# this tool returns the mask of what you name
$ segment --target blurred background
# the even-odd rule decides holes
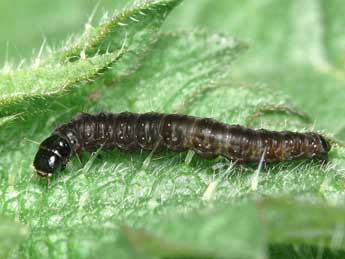
[[[251,48],[233,67],[233,78],[260,85],[266,85],[287,95],[295,106],[310,114],[313,118],[316,129],[328,131],[340,139],[345,140],[345,107],[343,103],[345,99],[345,17],[345,6],[342,0],[319,1],[315,0],[246,0],[242,1],[220,0],[187,0],[171,14],[162,31],[199,28],[214,32],[222,32],[246,41]],[[56,1],[32,0],[5,0],[0,2],[0,65],[18,64],[24,59],[30,59],[37,56],[43,43],[54,48],[60,47],[71,35],[81,33],[95,9],[94,24],[106,11],[120,9],[130,2],[125,0],[106,0],[96,1],[86,0]]]

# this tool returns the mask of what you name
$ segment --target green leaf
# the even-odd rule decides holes
[[[120,58],[124,51],[119,52],[121,53],[111,54],[107,54],[83,60],[76,63],[71,63],[56,67],[40,67],[36,69],[27,69],[14,72],[4,73],[0,76],[0,88],[1,92],[0,103],[0,116],[10,116],[19,113],[23,113],[31,110],[35,111],[34,100],[39,100],[62,92],[74,87],[78,83],[90,80],[98,76],[98,74],[106,68],[110,66]]]
[[[132,247],[137,254],[141,256],[147,255],[162,258],[266,258],[265,242],[269,241],[275,247],[285,244],[293,244],[306,250],[306,245],[310,245],[329,253],[343,250],[344,246],[343,234],[345,233],[344,216],[344,207],[337,207],[325,205],[315,205],[295,200],[281,199],[261,199],[255,203],[229,204],[225,207],[209,209],[204,207],[183,216],[176,214],[155,219],[150,219],[148,224],[146,218],[142,219],[145,223],[141,229],[135,229],[127,227],[122,228],[122,237],[116,242],[106,244],[99,251],[107,251],[110,256],[120,249],[113,244],[119,244],[119,240],[127,240],[128,245]],[[315,253],[309,247],[309,253]]]
[[[344,140],[345,121],[343,117],[345,110],[343,103],[345,96],[344,86],[345,78],[345,37],[342,31],[345,26],[344,11],[344,6],[341,0],[327,1],[303,1],[295,0],[282,2],[273,0],[263,3],[259,1],[248,1],[244,2],[221,0],[217,1],[207,0],[199,0],[197,6],[192,0],[181,5],[168,20],[166,28],[204,27],[215,32],[226,32],[246,40],[251,45],[251,51],[236,67],[233,75],[239,79],[252,83],[266,84],[273,88],[289,95],[295,104],[301,107],[314,118],[315,128],[326,129]]]
[[[130,8],[125,9],[123,12],[95,28],[90,25],[86,27],[84,34],[78,39],[76,44],[64,50],[63,49],[61,60],[63,63],[67,60],[79,60],[80,58],[91,57],[97,55],[101,55],[106,53],[118,51],[124,47],[134,55],[141,55],[145,48],[157,40],[155,34],[169,13],[182,0],[171,0],[159,1],[155,0],[146,2],[142,1],[135,4]],[[122,44],[125,40],[125,46]]]
[[[9,217],[0,216],[0,258],[9,258],[10,254],[16,249],[18,249],[18,245],[22,243],[27,238],[28,234],[28,230],[23,226],[22,225],[15,222],[8,218]]]
[[[145,228],[148,233],[142,230],[133,230],[126,227],[123,232],[125,236],[136,251],[140,251],[161,258],[265,258],[265,244],[264,233],[256,214],[255,207],[248,205],[236,205],[228,208],[224,208],[190,213],[188,216],[171,215]]]
[[[95,28],[91,27],[78,39],[78,43],[70,47],[66,46],[62,51],[58,52],[44,61],[36,60],[32,68],[13,71],[5,71],[0,74],[0,116],[5,116],[32,111],[42,110],[42,104],[41,100],[52,95],[60,94],[69,89],[75,88],[77,84],[95,80],[104,72],[111,68],[113,72],[108,76],[115,82],[120,77],[131,73],[137,68],[143,56],[157,39],[157,33],[162,23],[171,10],[178,4],[181,0],[162,0],[139,3],[121,13]]]
[[[289,45],[282,49],[282,42],[267,42],[275,39],[269,32],[283,29],[284,18],[275,19],[276,9],[285,15],[285,9],[279,9],[281,3],[272,9],[260,4],[219,1],[222,12],[236,11],[237,15],[225,16],[233,24],[241,20],[243,7],[264,10],[264,23],[255,23],[257,16],[253,14],[237,32],[258,34],[257,45],[250,40],[254,48],[242,61],[233,61],[246,48],[245,44],[221,34],[192,30],[155,34],[157,42],[142,40],[141,36],[128,28],[127,41],[124,32],[97,40],[94,36],[102,30],[92,29],[83,37],[85,44],[69,47],[46,60],[77,68],[80,63],[108,56],[119,57],[106,73],[97,75],[97,80],[86,87],[79,87],[74,90],[33,100],[29,97],[27,108],[19,109],[25,101],[15,102],[3,110],[4,114],[14,114],[29,109],[34,116],[26,116],[23,121],[15,120],[1,128],[0,143],[0,212],[30,226],[29,240],[16,249],[13,258],[93,258],[101,256],[111,258],[204,257],[217,258],[262,258],[273,253],[276,258],[296,256],[303,258],[299,249],[305,250],[313,257],[327,256],[329,251],[344,253],[342,216],[345,180],[343,172],[345,149],[339,145],[333,145],[328,165],[321,167],[318,163],[292,162],[266,166],[258,171],[256,165],[234,166],[224,159],[204,160],[191,152],[178,154],[170,152],[155,154],[144,152],[123,153],[118,151],[108,152],[101,151],[102,161],[95,155],[82,157],[82,164],[74,157],[67,169],[49,182],[37,178],[32,169],[32,161],[40,141],[49,135],[57,124],[70,120],[77,111],[92,112],[100,111],[175,112],[214,118],[227,123],[237,123],[276,130],[318,130],[308,115],[294,101],[308,92],[296,97],[286,95],[285,89],[271,88],[256,82],[281,82],[286,68],[297,65],[301,78],[311,76],[302,74],[311,67],[290,61]],[[201,0],[199,4],[181,6],[192,21],[200,14],[199,24],[213,22],[215,27],[226,20],[210,8],[211,1]],[[127,54],[141,49],[145,50],[138,59]],[[276,37],[282,41],[289,34],[284,31]],[[128,15],[120,16],[122,21],[130,19]],[[161,18],[162,5],[156,15]],[[278,58],[284,53],[287,61]],[[300,85],[293,81],[288,81],[292,85]],[[274,61],[272,67],[264,66]],[[56,75],[53,70],[46,75]],[[299,6],[299,1],[290,1]],[[223,25],[228,30],[229,22]],[[255,55],[256,48],[262,51]],[[47,67],[44,63],[38,70]],[[21,94],[14,89],[13,94]]]
[[[34,178],[30,166],[38,145],[15,141],[27,137],[38,141],[49,134],[56,121],[60,122],[73,116],[74,109],[94,111],[142,111],[159,110],[170,112],[177,109],[192,114],[208,116],[213,109],[213,117],[223,121],[243,123],[262,107],[289,106],[289,102],[282,96],[263,87],[257,87],[231,80],[231,62],[246,47],[232,38],[195,31],[181,33],[163,34],[137,72],[119,82],[116,87],[109,87],[96,82],[93,86],[61,99],[66,106],[28,120],[24,123],[18,123],[10,130],[3,131],[1,150],[4,155],[0,169],[3,173],[0,189],[5,200],[15,192],[25,191],[3,208],[4,214],[19,214],[17,203],[21,201],[20,215],[23,223],[35,220],[30,237],[31,242],[22,248],[23,255],[32,254],[34,258],[47,256],[60,257],[73,250],[74,257],[85,258],[105,249],[111,254],[121,254],[130,258],[137,253],[132,244],[124,244],[119,236],[120,226],[125,223],[136,229],[141,227],[154,242],[167,244],[168,248],[157,253],[167,255],[174,255],[176,247],[180,248],[179,237],[185,236],[188,254],[231,257],[233,252],[242,257],[262,258],[265,249],[260,230],[251,235],[253,229],[261,228],[260,223],[243,215],[251,215],[235,208],[219,213],[208,212],[214,203],[222,204],[230,199],[236,200],[258,197],[288,195],[302,199],[316,199],[320,196],[330,201],[337,200],[338,195],[334,187],[343,183],[343,178],[338,176],[336,169],[331,167],[325,170],[309,163],[284,165],[268,168],[268,172],[261,172],[257,181],[253,176],[251,168],[229,168],[224,160],[205,161],[194,156],[190,163],[185,154],[179,155],[168,153],[152,156],[147,153],[124,154],[120,152],[104,153],[102,162],[92,157],[83,167],[75,160],[64,173],[58,177],[47,187]],[[309,126],[301,116],[294,116],[290,108],[285,115],[279,108],[277,113],[254,116],[254,124],[259,120],[269,128],[287,128],[296,129]],[[165,226],[160,224],[160,218],[192,212],[204,207],[207,216],[202,216],[198,225],[186,223],[184,216],[177,217],[175,223],[168,221]],[[229,222],[228,219],[243,220],[241,224],[222,228],[210,228],[201,239],[197,239],[199,232],[197,226],[201,224],[217,226],[216,222]],[[211,243],[205,241],[214,239],[214,235],[227,236],[228,240],[238,240],[240,249],[221,252],[225,245],[218,240]],[[86,103],[85,98],[96,90],[101,96],[99,101]],[[141,250],[148,254],[152,253],[152,244],[143,242]],[[339,153],[333,156],[343,163]],[[26,150],[25,159],[19,150]],[[13,159],[22,162],[14,165]],[[254,251],[252,239],[256,240]],[[286,123],[281,118],[289,118]]]
[[[315,205],[307,203],[303,203],[293,200],[274,200],[265,200],[258,203],[258,210],[259,214],[266,223],[268,223],[269,240],[273,243],[283,243],[306,244],[324,247],[327,247],[333,250],[344,250],[345,242],[343,236],[345,232],[344,216],[345,208],[341,206],[337,207],[326,205]]]
[[[200,32],[192,33],[178,33],[163,35],[154,47],[154,51],[145,60],[142,67],[132,76],[121,81],[116,87],[112,88],[97,83],[87,91],[83,89],[73,95],[63,97],[65,107],[49,112],[45,115],[39,114],[25,123],[14,122],[10,130],[4,130],[1,139],[1,150],[4,155],[0,167],[1,173],[1,205],[15,192],[20,192],[16,199],[11,199],[3,209],[4,213],[13,215],[19,213],[17,201],[20,205],[20,219],[23,223],[32,221],[31,241],[22,250],[23,256],[31,254],[35,257],[44,257],[51,253],[53,257],[59,257],[73,248],[76,257],[85,258],[105,242],[117,239],[112,234],[104,235],[104,240],[100,238],[109,224],[117,226],[127,218],[129,224],[135,222],[139,214],[150,214],[149,203],[155,204],[155,194],[151,202],[145,198],[141,203],[140,189],[146,193],[157,179],[153,172],[170,168],[176,172],[171,175],[167,174],[161,180],[170,181],[172,176],[184,175],[179,168],[184,166],[177,157],[167,157],[163,165],[146,159],[146,169],[140,173],[141,167],[147,155],[135,157],[136,165],[132,164],[125,154],[112,154],[107,161],[121,165],[115,172],[110,168],[105,168],[103,173],[96,165],[98,160],[92,159],[82,168],[77,164],[71,165],[67,174],[58,178],[47,188],[35,178],[31,169],[32,158],[38,147],[24,140],[21,145],[15,140],[26,138],[39,140],[53,128],[44,122],[48,119],[59,118],[62,113],[66,117],[66,107],[70,105],[82,107],[84,98],[96,89],[102,93],[102,102],[91,103],[90,109],[106,109],[111,110],[132,108],[133,110],[142,108],[151,109],[150,100],[146,97],[161,88],[161,101],[156,103],[157,109],[167,102],[166,110],[181,106],[181,101],[202,86],[212,83],[216,86],[217,80],[225,80],[222,71],[230,71],[230,64],[244,46],[233,39],[218,35],[210,35]],[[133,207],[129,207],[120,214],[121,206],[128,206],[123,202],[128,199],[133,199],[143,206],[141,212]],[[94,229],[89,227],[95,219],[105,224]],[[27,159],[22,159],[17,150],[25,148]],[[88,250],[84,252],[85,243],[90,243],[97,236],[99,240],[90,245]],[[166,196],[173,200],[175,195],[167,189]],[[123,164],[126,174],[117,173]],[[176,94],[176,99],[168,97],[172,91]],[[136,88],[146,88],[146,96],[144,91],[136,91]],[[118,102],[114,103],[114,96],[121,96]],[[169,86],[171,91],[163,90],[163,86]],[[12,163],[13,159],[20,161],[20,165]],[[70,117],[74,113],[67,110],[67,116]],[[136,185],[137,180],[142,187]],[[156,187],[162,188],[165,184]],[[193,67],[193,63],[199,64]]]
[[[102,101],[92,107],[93,110],[105,110],[122,111],[127,109],[140,112],[154,110],[164,112],[184,112],[189,104],[195,101],[206,92],[218,89],[220,84],[229,77],[233,60],[247,48],[245,44],[234,39],[219,34],[211,35],[201,31],[191,31],[189,32],[168,33],[161,36],[149,58],[144,60],[140,69],[134,74],[117,83],[117,87],[112,89],[100,89],[102,92]],[[122,96],[115,103],[113,100],[114,96]]]
[[[0,118],[0,127],[4,124],[5,124],[11,121],[16,119],[17,118],[19,114],[15,115],[13,115],[5,117]]]

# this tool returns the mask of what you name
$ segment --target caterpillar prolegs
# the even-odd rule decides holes
[[[269,163],[294,160],[310,159],[324,161],[328,160],[328,151],[332,148],[322,135],[312,132],[302,133],[286,131],[282,132],[270,131],[262,129],[256,130],[243,127],[239,125],[230,125],[208,118],[201,118],[178,114],[145,113],[141,114],[128,112],[121,113],[99,113],[95,114],[79,113],[69,122],[58,126],[51,135],[41,143],[33,164],[38,174],[43,177],[50,177],[59,169],[63,169],[71,156],[86,151],[95,151],[100,148],[107,150],[116,149],[126,151],[139,149],[148,150],[157,150],[166,149],[178,152],[189,150],[193,150],[204,158],[213,158],[220,155],[228,159],[242,163],[253,162],[258,162],[262,159]]]

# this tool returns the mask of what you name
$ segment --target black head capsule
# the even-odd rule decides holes
[[[64,169],[68,159],[71,154],[71,148],[67,140],[57,135],[52,135],[46,139],[40,144],[39,149],[35,157],[33,164],[35,168],[38,175],[42,177],[51,177],[57,170]]]

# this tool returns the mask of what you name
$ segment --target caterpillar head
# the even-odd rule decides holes
[[[35,157],[33,164],[36,171],[39,176],[44,177],[51,177],[57,170],[64,169],[67,161],[71,154],[71,148],[67,140],[57,135],[52,135],[46,139],[40,144],[39,149]]]

